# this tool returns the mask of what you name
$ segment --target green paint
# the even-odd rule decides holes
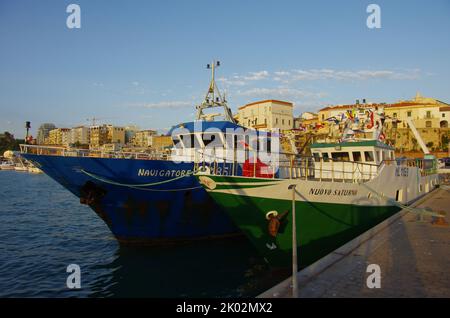
[[[299,266],[304,267],[321,258],[395,213],[400,209],[394,206],[362,206],[343,204],[310,202],[296,201],[298,258]],[[234,222],[246,235],[271,265],[275,267],[286,267],[291,265],[292,245],[291,201],[269,198],[260,198],[241,195],[226,194],[210,191],[210,196],[224,209]],[[280,215],[285,211],[290,211],[282,221],[278,234],[275,239],[269,235],[266,213],[272,210],[277,211]],[[276,245],[276,249],[270,250],[267,245],[272,246],[272,243]]]

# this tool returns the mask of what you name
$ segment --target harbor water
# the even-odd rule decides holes
[[[37,175],[13,171],[0,171],[0,297],[236,297],[255,296],[286,277],[284,273],[272,273],[264,261],[245,238],[205,241],[170,247],[129,247],[119,246],[107,227],[89,207],[80,204],[78,198],[44,174]],[[71,274],[66,271],[68,264],[78,264],[81,270],[81,289],[69,289],[66,285],[67,277]]]

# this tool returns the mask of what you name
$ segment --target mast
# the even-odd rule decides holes
[[[225,98],[220,92],[215,81],[215,68],[220,66],[220,61],[213,60],[213,64],[207,64],[207,69],[211,69],[211,79],[207,93],[204,100],[200,105],[196,106],[197,112],[196,116],[196,120],[205,120],[209,121],[218,116],[223,116],[227,122],[228,121],[235,123],[231,110],[228,106]],[[223,108],[223,113],[205,114],[204,110],[211,108]]]

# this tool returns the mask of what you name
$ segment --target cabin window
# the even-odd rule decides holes
[[[327,153],[323,153],[322,156],[324,162],[328,162],[329,160],[329,154]]]
[[[314,153],[313,154],[314,160],[316,161],[320,161],[320,153],[316,153],[318,152]]]
[[[365,161],[368,162],[373,162],[374,160],[374,156],[372,151],[365,151],[364,153]]]
[[[345,161],[349,161],[349,153],[347,152],[333,152],[332,155],[333,160]]]
[[[411,117],[412,113],[413,112],[409,111],[407,113],[407,117]]]
[[[381,157],[380,152],[381,151],[375,151],[376,162],[379,162]]]
[[[205,146],[205,147],[212,143],[214,144],[212,146],[216,147],[218,146],[222,147],[223,145],[223,144],[220,138],[219,134],[215,133],[203,133],[202,136],[202,140]]]
[[[396,193],[396,199],[394,199],[398,202],[399,202],[403,200],[402,195],[403,197],[403,190],[399,189],[401,190],[397,190]]]
[[[173,140],[172,138],[173,144],[176,148],[177,147],[180,145],[180,141],[181,141],[179,137],[178,136],[174,136]]]
[[[200,148],[200,146],[195,135],[196,134],[190,134],[188,135],[180,135],[180,137],[186,149],[187,148]]]
[[[358,152],[352,152],[353,160],[354,161],[358,162],[362,161],[362,159],[361,152],[357,151]]]

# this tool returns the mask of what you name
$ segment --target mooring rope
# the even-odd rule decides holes
[[[194,187],[190,188],[176,189],[163,190],[159,189],[142,189],[139,187],[146,187],[158,185],[167,183],[175,181],[185,177],[191,176],[193,173],[192,171],[188,171],[187,174],[181,176],[166,180],[157,182],[141,184],[127,184],[114,181],[96,175],[92,173],[88,172],[81,168],[81,172],[95,179],[104,183],[120,186],[132,188],[149,191],[184,191],[197,188],[200,188],[201,186]]]
[[[381,193],[379,193],[368,186],[364,183],[360,183],[368,189],[373,193],[382,198],[384,198],[389,202],[395,205],[400,208],[416,213],[422,213],[430,215],[436,217],[442,217],[444,216],[440,214],[432,211],[427,210],[423,208],[414,208],[403,204],[393,199],[388,197],[385,195]]]

